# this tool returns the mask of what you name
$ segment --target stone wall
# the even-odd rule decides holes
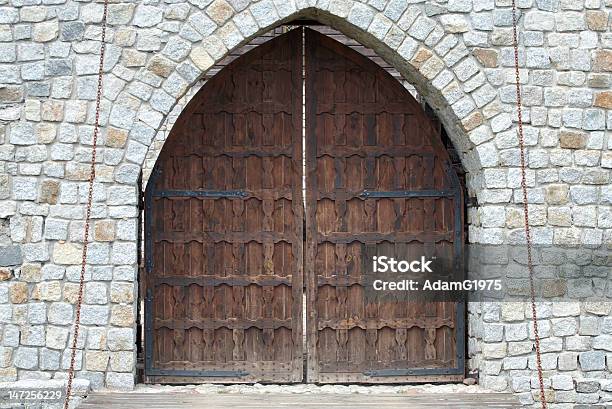
[[[281,23],[300,16],[320,20],[375,50],[407,78],[441,118],[468,171],[468,189],[479,205],[469,208],[469,240],[488,244],[519,243],[523,240],[516,126],[510,0],[385,1],[317,0],[151,0],[144,2],[118,0],[110,5],[102,119],[103,129],[97,169],[93,231],[83,313],[78,376],[89,378],[95,387],[129,387],[134,381],[137,236],[137,181],[152,145],[158,150],[164,138],[156,135],[181,97],[216,63],[232,50]],[[0,0],[0,371],[0,380],[64,377],[68,359],[67,341],[74,315],[91,144],[102,5],[92,1],[52,0]],[[534,239],[537,243],[569,247],[577,251],[586,246],[609,252],[612,247],[612,139],[608,136],[612,125],[612,36],[609,0],[519,0],[520,58],[529,169],[527,173]],[[610,306],[581,304],[541,304],[548,389],[558,408],[574,406],[570,402],[612,400],[606,379],[611,378]],[[534,390],[533,349],[526,333],[529,322],[524,308],[503,304],[470,304],[470,349],[472,369],[479,369],[484,386],[520,392],[527,403],[530,388]],[[596,283],[611,284],[609,275]]]
[[[569,302],[558,303],[552,302],[548,303],[540,302],[537,307],[541,348],[541,356],[547,400],[556,408],[568,407],[593,408],[594,404],[612,401],[612,380],[609,375],[612,370],[612,321],[609,304]],[[532,404],[539,398],[539,385],[533,351],[534,336],[531,318],[531,306],[525,303],[500,303],[469,303],[471,353],[478,356],[478,366],[480,370],[480,385],[499,392],[509,390],[517,393],[521,402],[525,404]]]
[[[536,295],[536,307],[541,349],[542,366],[549,402],[587,405],[612,401],[612,315],[611,290],[609,274],[612,269],[612,257],[609,250],[552,246],[534,246],[533,253]],[[535,337],[533,326],[525,246],[471,246],[470,271],[480,271],[482,278],[502,278],[507,291],[501,302],[495,302],[496,294],[474,293],[468,307],[470,369],[478,368],[480,385],[498,391],[510,390],[519,394],[520,400],[526,404],[533,403],[538,394],[539,383],[536,374],[536,361],[533,352]]]

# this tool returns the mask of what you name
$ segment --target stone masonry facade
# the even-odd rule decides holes
[[[510,0],[170,0],[114,1],[109,5],[109,24],[102,107],[102,130],[95,185],[92,232],[77,360],[77,377],[90,379],[94,388],[131,388],[135,381],[135,356],[137,285],[138,183],[141,170],[147,172],[164,141],[162,133],[176,105],[213,65],[242,44],[284,22],[299,18],[318,19],[373,49],[406,77],[439,116],[462,159],[473,204],[468,210],[469,242],[491,245],[518,244],[524,242],[516,118]],[[68,343],[75,309],[92,136],[103,5],[89,0],[0,0],[0,380],[65,378],[69,359]],[[538,272],[567,271],[569,265],[590,273],[588,281],[612,297],[612,137],[612,0],[518,0],[521,75],[528,160],[527,181],[534,242],[566,249],[554,257],[538,254]],[[539,302],[546,389],[551,408],[592,408],[612,402],[612,304],[600,298],[566,303]],[[469,303],[468,370],[479,372],[481,385],[491,389],[517,392],[523,404],[532,405],[538,390],[528,303]]]

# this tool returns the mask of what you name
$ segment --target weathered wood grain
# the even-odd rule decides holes
[[[314,409],[323,408],[350,409],[355,408],[418,409],[427,409],[431,408],[444,409],[511,409],[520,407],[517,398],[510,394],[467,394],[463,393],[447,394],[389,395],[335,395],[327,394],[295,395],[287,394],[245,395],[232,394],[214,395],[158,393],[95,393],[86,398],[79,408],[86,409],[102,408],[107,409],[226,409],[270,409],[293,408],[297,407]]]
[[[453,257],[459,254],[454,244],[462,240],[462,222],[455,217],[462,207],[462,198],[453,194],[461,187],[447,172],[450,162],[440,136],[440,130],[424,113],[420,105],[404,87],[384,70],[367,58],[326,36],[312,30],[306,30],[306,247],[308,380],[312,382],[360,382],[381,383],[431,380],[433,373],[436,380],[457,380],[462,379],[457,332],[461,331],[454,303],[420,303],[377,301],[366,298],[364,274],[372,274],[371,256],[380,255],[410,260],[424,256]],[[373,376],[370,371],[391,370],[419,370],[409,375]],[[427,369],[457,368],[453,373],[427,372]],[[403,191],[423,191],[422,196],[394,194]],[[364,191],[387,193],[389,197],[368,196]]]
[[[205,375],[195,378],[197,382],[293,382],[302,380],[302,277],[303,213],[301,181],[302,145],[302,117],[301,56],[301,34],[297,31],[270,40],[228,65],[216,76],[205,84],[177,120],[160,155],[149,187],[149,253],[153,261],[152,268],[145,275],[145,291],[150,290],[152,299],[146,331],[152,339],[145,374],[147,382],[194,382],[194,376],[182,376],[180,371],[243,371],[241,375],[212,378]],[[180,372],[156,374],[151,369]]]

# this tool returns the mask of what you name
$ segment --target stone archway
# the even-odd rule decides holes
[[[164,140],[158,140],[152,149],[152,143],[160,126],[167,122],[171,111],[199,81],[234,50],[271,28],[295,19],[315,19],[336,29],[374,50],[409,80],[442,120],[468,174],[468,186],[472,195],[481,193],[483,167],[492,167],[498,164],[497,151],[491,140],[493,136],[491,127],[486,119],[494,116],[498,129],[505,129],[511,125],[510,115],[502,113],[496,93],[484,74],[480,63],[473,57],[456,33],[463,29],[452,25],[459,22],[446,21],[445,25],[424,15],[415,7],[399,10],[387,10],[368,21],[368,7],[358,3],[347,14],[338,9],[307,8],[287,14],[280,13],[277,20],[262,19],[261,5],[257,3],[234,15],[203,39],[202,44],[175,61],[164,55],[153,55],[141,73],[142,80],[136,80],[133,86],[145,85],[146,76],[156,77],[157,89],[153,90],[150,99],[139,106],[136,120],[131,124],[127,138],[126,156],[122,165],[136,171],[136,163],[139,171],[148,152],[160,151]],[[201,33],[210,32],[212,25],[201,13],[196,13],[197,17],[191,16],[183,25]],[[151,165],[155,162],[155,155],[151,155],[148,160]],[[120,106],[118,114],[126,113]],[[237,30],[239,25],[245,33]]]

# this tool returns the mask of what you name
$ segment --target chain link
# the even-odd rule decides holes
[[[518,136],[520,152],[521,174],[521,184],[524,215],[524,220],[527,254],[527,261],[529,277],[531,305],[534,334],[536,354],[536,363],[539,383],[540,395],[540,400],[542,409],[547,409],[547,403],[544,389],[543,374],[541,360],[540,338],[538,327],[535,293],[534,272],[532,252],[532,238],[529,223],[528,195],[527,191],[526,174],[525,145],[523,129],[521,87],[519,61],[517,19],[516,0],[512,0],[513,43],[514,49],[514,59],[518,124]]]
[[[100,117],[104,63],[104,59],[106,48],[106,32],[108,8],[108,0],[104,0],[104,4],[102,22],[101,43],[96,97],[95,110],[95,118],[92,145],[92,152],[89,179],[83,239],[83,245],[78,295],[76,307],[74,330],[72,341],[71,352],[66,391],[66,395],[63,408],[68,409],[72,392],[72,388],[75,372],[75,366],[82,305],[89,238],[89,234],[93,195],[98,138],[100,130]]]

